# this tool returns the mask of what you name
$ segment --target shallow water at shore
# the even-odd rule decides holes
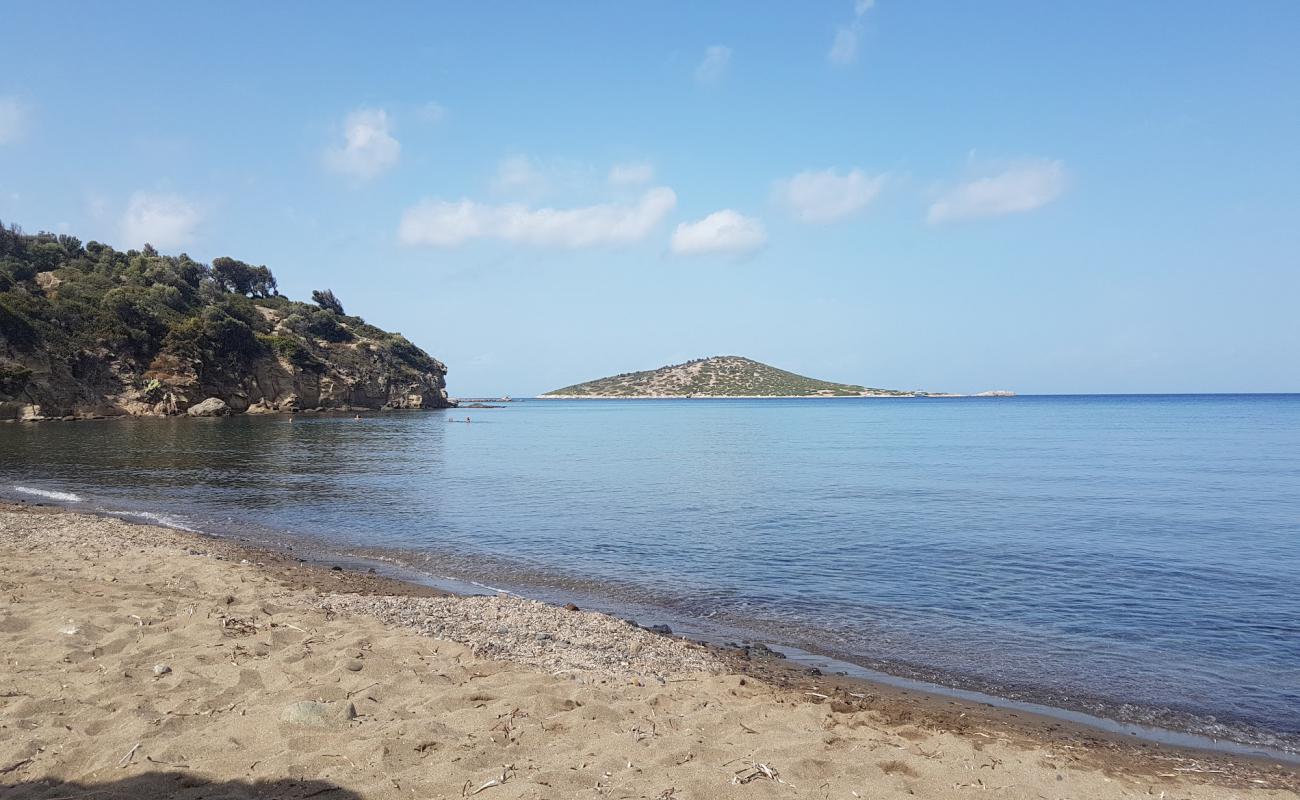
[[[535,401],[470,412],[474,425],[447,425],[443,414],[395,414],[355,420],[336,416],[210,420],[138,420],[0,427],[0,492],[17,497],[18,488],[75,495],[52,502],[166,516],[156,521],[207,530],[287,533],[429,569],[434,573],[556,598],[581,594],[592,602],[717,631],[734,630],[893,672],[1116,716],[1293,748],[1300,731],[1300,397],[1205,396],[823,401]]]

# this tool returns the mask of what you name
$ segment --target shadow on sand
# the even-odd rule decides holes
[[[47,779],[13,784],[0,782],[0,795],[7,800],[78,800],[82,798],[97,800],[151,800],[175,797],[180,800],[280,800],[305,800],[310,797],[325,800],[361,800],[361,795],[332,783],[318,780],[212,781],[190,773],[161,771],[144,773],[105,783],[82,783]]]

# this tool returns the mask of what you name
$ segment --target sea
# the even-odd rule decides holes
[[[0,425],[0,495],[290,547],[321,560],[362,564],[462,591],[504,591],[604,610],[716,642],[759,641],[820,667],[1069,716],[1166,741],[1223,744],[1271,754],[1300,754],[1300,395],[1129,395],[927,399],[527,400],[494,408],[364,415],[239,416],[221,419],[139,419]]]

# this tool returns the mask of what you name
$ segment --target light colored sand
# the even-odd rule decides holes
[[[0,797],[9,798],[207,797],[436,798],[535,798],[1169,798],[1298,797],[1288,790],[1215,786],[1216,775],[1137,766],[1129,772],[1091,760],[1088,753],[1014,738],[992,727],[974,727],[962,733],[890,721],[874,711],[839,711],[815,698],[715,670],[719,662],[699,648],[632,629],[614,619],[518,601],[477,598],[367,600],[322,594],[270,567],[215,558],[218,550],[187,534],[72,514],[22,511],[0,508]],[[357,717],[337,715],[314,727],[282,721],[287,708],[303,701],[328,702],[337,713],[353,703]]]

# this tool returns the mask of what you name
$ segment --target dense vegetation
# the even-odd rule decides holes
[[[690,361],[653,370],[620,374],[555,390],[547,395],[629,397],[664,396],[766,396],[788,397],[809,396],[857,396],[865,393],[904,396],[913,394],[895,390],[869,389],[862,386],[833,383],[806,377],[738,356],[720,356]]]
[[[164,256],[149,246],[124,252],[94,241],[83,243],[74,236],[40,233],[33,235],[0,224],[0,400],[20,399],[40,387],[48,397],[62,383],[76,383],[84,397],[111,390],[114,379],[150,383],[144,373],[173,363],[193,371],[201,385],[240,384],[259,360],[283,358],[299,370],[322,370],[338,350],[327,345],[365,340],[369,352],[414,376],[443,371],[442,365],[400,335],[388,333],[344,313],[342,305],[329,289],[313,293],[319,305],[291,301],[279,294],[271,270],[227,257],[214,259],[209,266],[184,255]],[[40,377],[50,386],[29,386]]]

